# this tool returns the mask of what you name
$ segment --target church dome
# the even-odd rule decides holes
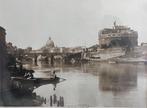
[[[46,47],[51,48],[55,47],[54,46],[54,44],[53,40],[51,40],[50,36],[49,39],[46,44]]]

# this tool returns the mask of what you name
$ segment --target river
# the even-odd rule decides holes
[[[47,84],[35,89],[34,90],[33,92],[37,94],[37,96],[43,97],[46,101],[46,102],[41,104],[41,106],[50,106],[51,104],[51,97],[56,97],[56,100],[58,100],[62,97],[63,102],[65,107],[95,107],[99,106],[110,107],[129,107],[146,108],[147,106],[147,66],[143,64],[114,64],[102,63],[88,62],[90,63],[80,64],[68,65],[60,63],[56,64],[55,63],[54,69],[58,70],[57,71],[56,73],[58,77],[66,79],[66,80],[57,84],[55,89],[55,86],[51,84]],[[49,71],[51,68],[48,64],[38,63],[38,66],[30,65],[27,66],[27,68],[30,68],[35,70],[34,76],[37,77],[49,77]],[[56,102],[55,104],[52,104],[52,106],[56,106]]]

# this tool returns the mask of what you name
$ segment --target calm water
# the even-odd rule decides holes
[[[56,85],[56,89],[54,91],[54,85],[50,84],[45,85],[41,86],[33,91],[38,96],[42,97],[46,99],[46,103],[44,103],[40,106],[50,106],[51,96],[55,95],[58,101],[59,97],[63,97],[64,101],[64,106],[77,107],[75,106],[81,107],[92,106],[90,107],[102,106],[121,107],[119,106],[127,107],[131,107],[146,108],[147,106],[147,65],[141,64],[118,64],[96,63],[91,63],[72,65],[65,65],[61,63],[54,67],[58,70],[56,74],[60,77],[66,79],[66,80]],[[39,63],[36,67],[32,66],[29,68],[33,68],[36,71],[34,75],[37,77],[48,77],[49,75],[49,71],[51,68],[47,65]]]

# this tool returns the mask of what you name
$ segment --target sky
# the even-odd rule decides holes
[[[29,46],[33,47],[34,50],[40,48],[45,44],[50,36],[54,42],[56,46],[61,47],[85,46],[89,46],[94,45],[98,43],[98,31],[104,28],[113,26],[115,19],[118,25],[123,25],[131,27],[134,30],[138,31],[139,43],[143,42],[147,42],[147,0],[0,0],[0,25],[6,29],[7,35],[7,42],[11,42],[18,47],[25,48]]]

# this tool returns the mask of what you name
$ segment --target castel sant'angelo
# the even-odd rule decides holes
[[[101,48],[105,48],[118,47],[134,47],[138,45],[138,35],[137,31],[135,31],[128,27],[124,26],[116,25],[116,22],[114,22],[114,24],[113,28],[105,28],[99,32],[99,44]]]

